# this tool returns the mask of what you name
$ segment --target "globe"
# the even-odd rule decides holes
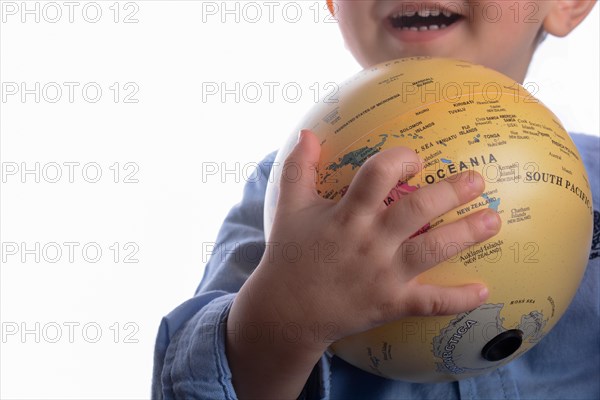
[[[484,304],[471,311],[449,316],[406,318],[333,343],[329,349],[337,356],[361,369],[383,377],[414,382],[437,382],[464,379],[492,371],[519,357],[542,340],[567,309],[579,285],[586,266],[592,235],[593,212],[589,181],[577,150],[557,117],[521,85],[493,70],[459,60],[417,57],[390,61],[362,71],[339,86],[338,91],[313,107],[298,127],[311,129],[321,141],[321,158],[317,175],[317,191],[324,197],[336,202],[343,196],[356,172],[370,156],[393,146],[406,146],[417,152],[424,162],[422,171],[405,182],[399,182],[382,201],[388,206],[415,190],[466,170],[477,170],[486,180],[486,189],[480,197],[429,222],[420,232],[436,228],[487,207],[496,210],[502,219],[502,230],[490,240],[474,245],[418,276],[421,282],[448,286],[476,282],[486,283],[490,295]],[[265,233],[268,240],[276,206],[283,163],[296,142],[297,133],[293,133],[277,155],[267,189],[264,218]]]

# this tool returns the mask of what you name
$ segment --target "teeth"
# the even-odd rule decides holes
[[[441,26],[435,25],[426,26],[414,27],[402,27],[401,30],[404,31],[418,31],[437,30],[442,29],[446,27],[446,26],[447,25],[443,24]]]
[[[403,17],[412,17],[418,14],[421,17],[425,18],[431,16],[436,17],[442,14],[446,17],[450,17],[454,14],[452,12],[447,10],[433,9],[424,9],[417,11],[411,10],[407,10],[403,12],[399,12],[392,15],[392,18],[397,19]]]
[[[446,28],[449,25],[441,24],[421,25],[425,21],[424,19],[430,17],[438,17],[443,14],[447,18],[452,18],[453,22],[461,16],[453,14],[453,12],[437,8],[435,9],[422,9],[417,11],[409,10],[392,14],[391,18],[398,20],[404,17],[413,17],[416,15],[422,19],[417,21],[413,21],[417,26],[398,26],[401,25],[407,25],[411,23],[408,20],[403,23],[395,20],[393,23],[396,29],[400,29],[403,31],[415,31],[415,32],[431,30],[438,30]],[[436,22],[438,21],[432,20],[430,22]]]

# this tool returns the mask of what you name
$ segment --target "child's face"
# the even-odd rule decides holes
[[[549,0],[523,1],[491,0],[434,0],[428,1],[404,0],[337,0],[335,13],[348,48],[363,68],[392,59],[413,56],[435,56],[456,58],[487,66],[503,73],[520,82],[524,80],[527,69],[540,38],[544,21],[555,3]],[[439,16],[420,17],[419,14],[410,16],[420,10],[440,10]]]

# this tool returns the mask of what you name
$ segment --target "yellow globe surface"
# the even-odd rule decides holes
[[[317,189],[324,198],[340,200],[357,170],[371,155],[394,146],[405,146],[415,150],[425,162],[422,172],[405,182],[399,182],[382,201],[389,206],[414,190],[466,170],[477,170],[486,180],[486,190],[479,198],[432,221],[421,231],[432,229],[487,207],[496,209],[503,223],[500,233],[488,241],[473,246],[419,276],[421,282],[445,285],[484,282],[491,292],[485,304],[469,312],[449,316],[408,318],[335,342],[330,348],[336,355],[359,368],[384,377],[415,382],[431,382],[463,379],[491,371],[517,358],[538,343],[557,322],[572,300],[585,270],[592,236],[592,200],[587,176],[578,152],[558,118],[518,83],[491,69],[456,60],[428,58],[411,58],[387,62],[361,72],[341,85],[337,93],[314,107],[299,127],[312,129],[321,141],[322,152],[317,179]],[[295,132],[279,152],[272,173],[265,202],[265,232],[268,239],[274,214],[283,162],[297,141]],[[433,250],[442,255],[457,244],[450,244]],[[424,253],[433,249],[415,249]]]

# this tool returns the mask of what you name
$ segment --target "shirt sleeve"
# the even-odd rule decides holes
[[[161,321],[155,345],[152,391],[152,399],[182,399],[213,398],[236,399],[231,380],[231,376],[225,353],[226,319],[235,294],[259,263],[265,248],[263,224],[263,205],[266,188],[275,153],[272,153],[263,160],[246,183],[242,201],[230,211],[219,232],[203,277],[194,297],[180,305]]]

